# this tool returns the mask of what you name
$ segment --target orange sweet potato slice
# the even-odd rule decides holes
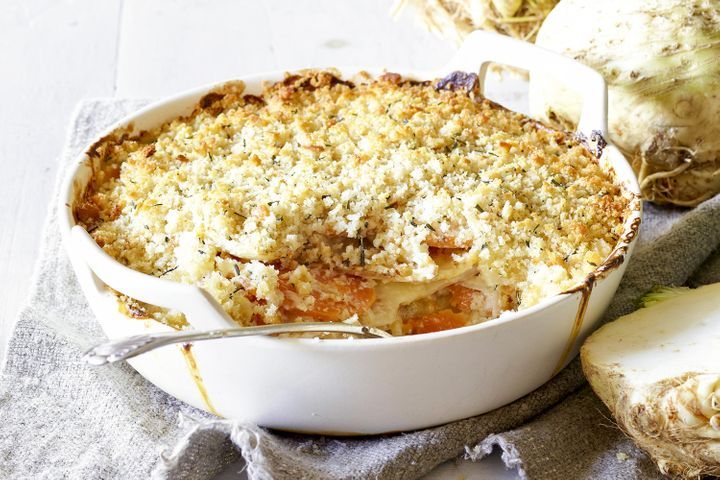
[[[448,309],[417,317],[411,318],[405,321],[405,329],[407,334],[418,334],[429,333],[461,327],[467,325],[468,319],[468,315],[454,312],[451,310]]]
[[[448,287],[451,295],[450,300],[450,305],[455,311],[466,312],[470,312],[475,311],[487,317],[492,316],[492,305],[488,300],[486,294],[481,291],[465,287],[459,284],[455,284]]]
[[[372,306],[376,299],[375,290],[360,278],[356,276],[339,274],[325,270],[315,270],[311,271],[314,280],[314,287],[310,294],[315,301],[307,308],[296,303],[296,296],[287,293],[296,293],[295,287],[285,278],[280,278],[280,289],[285,295],[281,308],[288,316],[297,316],[308,317],[321,321],[341,321],[355,314],[360,314],[366,311]]]

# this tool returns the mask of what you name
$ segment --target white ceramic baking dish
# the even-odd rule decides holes
[[[637,182],[627,162],[616,148],[609,144],[603,149],[600,164],[615,171],[634,201],[625,232],[612,257],[576,289],[545,300],[536,306],[477,325],[435,333],[386,339],[329,340],[258,337],[223,339],[197,343],[190,349],[177,345],[166,346],[129,361],[143,376],[168,393],[192,405],[225,417],[287,430],[336,434],[374,434],[423,428],[487,412],[515,400],[545,383],[575,356],[583,339],[592,331],[618,286],[633,248],[641,213]],[[146,302],[183,311],[194,328],[205,329],[228,326],[231,322],[211,297],[199,289],[130,271],[108,257],[73,220],[72,206],[84,190],[90,175],[87,154],[78,157],[78,167],[67,180],[61,200],[60,223],[64,240],[80,284],[102,328],[109,338],[170,330],[158,322],[128,318],[120,313],[115,297],[107,287],[123,276],[124,293]],[[523,42],[478,31],[470,35],[449,64],[435,72],[397,71],[404,76],[421,80],[443,77],[455,70],[479,73],[481,89],[489,62],[507,64],[532,71],[551,71],[581,89],[584,95],[584,106],[578,131],[588,137],[606,131],[606,85],[600,75],[577,62]],[[106,132],[132,124],[135,131],[152,128],[175,116],[189,113],[199,99],[218,85],[208,85],[156,103],[123,119]],[[247,93],[260,93],[262,82],[282,80],[284,71],[242,77]],[[338,68],[346,78],[362,70],[378,76],[378,69]]]

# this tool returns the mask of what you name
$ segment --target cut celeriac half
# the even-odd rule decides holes
[[[593,389],[611,411],[620,427],[648,452],[663,473],[671,473],[685,478],[720,474],[720,283],[693,289],[656,289],[641,302],[647,306],[602,327],[587,339],[581,350],[581,359],[584,371]]]

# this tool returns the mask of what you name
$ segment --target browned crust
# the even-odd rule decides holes
[[[269,94],[276,94],[283,99],[288,99],[300,92],[340,86],[351,88],[356,87],[353,82],[340,78],[338,73],[334,71],[305,70],[292,74],[286,74],[284,79],[266,87],[266,92],[260,95],[244,94],[245,86],[241,80],[228,82],[202,96],[197,102],[190,115],[177,117],[177,121],[187,121],[204,112],[214,116],[229,108],[243,103],[261,105],[265,103],[264,95]],[[91,228],[94,222],[88,222],[88,214],[94,210],[92,196],[97,188],[97,179],[96,164],[105,160],[113,147],[129,140],[142,141],[147,133],[143,131],[133,134],[134,127],[132,123],[104,136],[91,145],[86,152],[90,160],[89,164],[92,169],[92,178],[85,189],[73,202],[72,209],[75,221]],[[432,85],[438,90],[463,91],[479,101],[486,102],[493,108],[509,111],[505,107],[481,96],[478,90],[478,78],[476,74],[457,71],[433,82],[409,79],[392,72],[386,72],[373,81],[389,83],[403,87],[424,87]],[[564,143],[575,138],[572,134],[552,128],[538,121],[528,118],[525,124],[530,124],[536,128],[554,134],[556,141]],[[606,143],[602,137],[594,133],[591,139],[597,147],[593,149],[588,138],[581,136],[576,138],[596,160]],[[600,208],[613,210],[617,216],[623,216],[624,207],[606,197]],[[145,157],[151,157],[155,147],[151,144],[144,147]],[[373,80],[369,74],[363,72],[357,76],[364,82]],[[306,146],[310,149],[322,147]]]
[[[244,86],[241,82],[232,82],[208,93],[200,98],[189,116],[178,117],[178,120],[188,120],[203,112],[216,116],[229,108],[244,104],[264,105],[266,101],[264,95],[268,93],[276,94],[279,99],[291,99],[294,95],[323,88],[355,88],[355,83],[343,80],[332,72],[322,71],[311,71],[301,74],[287,75],[283,80],[267,87],[263,95],[243,94]],[[494,107],[505,111],[509,110],[480,96],[478,91],[477,76],[455,72],[433,85],[437,90],[449,90],[444,95],[466,94],[478,102],[485,102]],[[145,141],[145,131],[131,136],[133,128],[129,125],[106,136],[94,143],[87,152],[92,166],[96,161],[103,162],[112,148],[129,140]],[[95,181],[96,173],[93,168],[93,178],[89,183],[81,199],[74,204],[73,209],[75,220],[91,230],[94,225],[105,219],[100,218],[100,207],[93,198],[96,188]],[[621,264],[627,249],[618,250],[593,272],[578,289],[587,288],[588,283]],[[429,87],[432,82],[405,79],[399,74],[388,72],[377,78],[376,82],[385,82],[404,87]],[[620,217],[627,214],[627,205],[613,201],[610,195],[601,200],[599,208]],[[552,133],[558,142],[578,142],[569,133],[551,129],[539,122],[529,119],[523,125],[529,124],[533,127]],[[147,158],[152,157],[156,150],[153,143],[142,146],[142,153]],[[595,153],[586,145],[586,149],[595,161],[602,152],[599,147]],[[301,146],[311,150],[323,150],[321,146]]]

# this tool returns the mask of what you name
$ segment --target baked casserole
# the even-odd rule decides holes
[[[526,308],[578,284],[610,255],[623,231],[630,200],[611,171],[606,173],[586,145],[572,134],[552,130],[520,114],[506,110],[477,94],[477,76],[458,72],[436,82],[417,82],[389,73],[376,78],[361,75],[349,82],[332,71],[303,71],[266,87],[261,95],[244,95],[242,82],[229,83],[202,98],[192,113],[135,136],[121,130],[99,141],[89,151],[94,173],[81,201],[74,208],[75,218],[107,253],[130,268],[162,278],[202,286],[239,325],[311,321],[348,321],[379,327],[395,335],[418,334],[475,324],[500,316],[502,312]],[[120,296],[122,311],[136,318],[152,318],[179,329],[185,326],[183,315]]]

